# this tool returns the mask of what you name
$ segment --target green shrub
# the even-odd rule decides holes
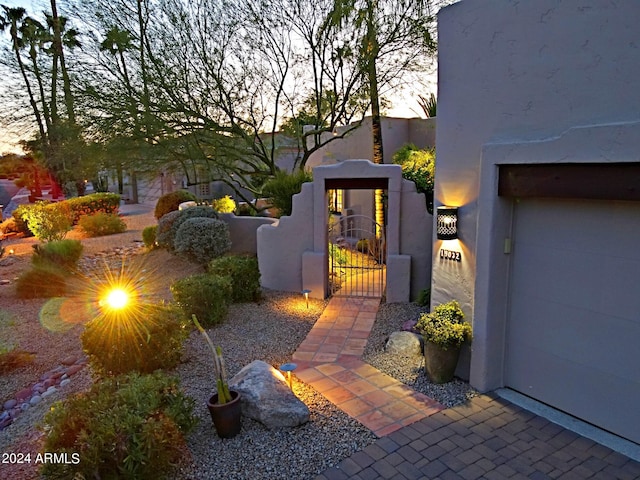
[[[172,230],[173,225],[180,213],[177,209],[168,213],[161,217],[158,222],[158,227],[156,231],[156,241],[159,246],[173,251],[173,242],[175,233],[173,229]]]
[[[78,223],[81,230],[90,237],[103,236],[125,232],[127,227],[125,222],[116,214],[101,213],[99,213],[81,216]]]
[[[224,321],[232,295],[232,282],[230,278],[205,273],[191,276],[178,280],[171,285],[171,291],[176,302],[184,312],[186,319],[195,314],[200,320],[203,325],[211,326]]]
[[[211,261],[208,266],[207,270],[210,274],[227,277],[231,280],[232,286],[232,302],[248,302],[258,300],[260,295],[260,275],[257,258],[245,256],[226,256]]]
[[[270,202],[272,206],[278,209],[278,217],[291,215],[292,211],[292,196],[300,192],[303,183],[312,181],[312,174],[302,170],[299,170],[291,174],[284,171],[278,171],[275,177],[266,182],[262,190],[264,196],[270,198]]]
[[[77,266],[82,254],[83,248],[82,243],[77,240],[72,240],[67,239],[63,240],[53,241],[38,245],[33,245],[34,253],[31,259],[34,266],[46,266],[51,265],[56,266],[68,271],[74,270]]]
[[[170,234],[170,239],[166,239],[170,249],[174,249],[175,240],[177,232],[183,223],[188,220],[194,218],[209,218],[218,219],[218,213],[210,206],[203,205],[199,206],[194,206],[179,211],[171,227]]]
[[[49,241],[62,240],[72,227],[71,215],[68,206],[64,202],[50,203],[44,202],[37,202],[26,209],[22,217],[29,229],[35,237],[42,241],[48,242]]]
[[[430,302],[431,293],[431,289],[429,288],[425,288],[420,291],[418,297],[416,301],[416,303],[422,306],[429,306]]]
[[[94,478],[113,479],[117,478],[140,479],[175,478],[174,466],[188,453],[184,437],[197,423],[193,415],[194,401],[182,393],[176,379],[167,376],[160,371],[150,375],[131,374],[103,380],[93,384],[89,392],[77,394],[54,404],[45,417],[43,429],[46,433],[44,452],[67,453],[68,463],[46,462],[41,471],[46,476],[56,478]],[[76,465],[73,459],[80,460]]]
[[[197,201],[197,197],[189,191],[183,190],[180,190],[171,192],[161,196],[158,200],[155,207],[154,214],[155,218],[159,219],[171,211],[176,211],[181,203],[189,201]]]
[[[142,239],[145,246],[150,249],[154,247],[156,242],[156,237],[158,226],[154,225],[150,226],[144,228],[142,232]]]
[[[59,268],[51,265],[43,265],[39,266],[34,266],[30,269],[23,272],[16,281],[16,293],[18,297],[23,299],[30,298],[47,298],[65,296],[66,292],[66,278],[68,274]]]
[[[228,225],[223,221],[212,218],[189,218],[179,228],[176,233],[174,240],[174,248],[176,253],[202,265],[206,265],[213,259],[221,256],[231,248],[231,243]]]
[[[186,323],[178,309],[162,305],[139,305],[117,310],[104,309],[101,314],[86,324],[85,329],[81,336],[83,347],[94,370],[103,375],[116,375],[133,371],[148,373],[158,369],[173,368],[180,360],[184,340],[187,334]]]
[[[98,213],[111,214],[117,214],[119,209],[121,197],[117,194],[111,193],[95,193],[93,194],[71,198],[60,203],[67,204],[71,212],[71,216],[73,224],[77,224],[82,216],[93,215]]]
[[[415,183],[417,192],[425,195],[426,206],[429,213],[433,213],[433,196],[435,173],[435,149],[418,149],[414,144],[406,144],[397,151],[393,156],[393,162],[402,166],[402,177]]]
[[[234,200],[228,195],[218,199],[214,199],[212,202],[212,208],[216,211],[220,213],[233,213],[236,208],[236,204]]]
[[[29,204],[23,204],[17,206],[12,213],[12,218],[14,219],[16,231],[25,235],[26,236],[31,236],[33,235],[28,226],[24,218],[29,208],[33,205]]]

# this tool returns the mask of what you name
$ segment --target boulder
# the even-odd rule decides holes
[[[297,398],[288,386],[281,373],[265,362],[257,360],[242,368],[229,382],[229,388],[241,393],[242,414],[257,421],[271,429],[298,426],[305,423],[309,420],[309,410],[305,404]]]
[[[405,331],[398,332],[393,332],[390,336],[385,347],[385,351],[391,354],[407,356],[415,356],[422,355],[421,337],[417,334]]]

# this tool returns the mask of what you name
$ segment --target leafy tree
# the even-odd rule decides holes
[[[406,144],[397,151],[393,157],[393,162],[402,166],[402,177],[415,183],[417,192],[425,194],[426,207],[429,213],[433,214],[433,197],[435,174],[435,149],[419,149],[413,144]]]

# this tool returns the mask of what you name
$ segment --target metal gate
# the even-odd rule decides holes
[[[384,294],[386,282],[386,245],[383,228],[376,229],[377,225],[374,219],[361,215],[338,216],[330,217],[328,228],[329,293],[333,295],[367,297],[380,297]],[[376,239],[376,230],[382,232]]]

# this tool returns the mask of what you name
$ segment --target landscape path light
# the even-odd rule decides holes
[[[302,292],[303,296],[304,295],[306,303],[306,307],[309,308],[309,293],[311,293],[311,290],[307,289],[304,289]]]
[[[278,368],[282,372],[286,372],[287,376],[287,381],[290,388],[291,390],[292,388],[292,381],[291,372],[295,370],[297,368],[297,364],[293,363],[285,363]]]

